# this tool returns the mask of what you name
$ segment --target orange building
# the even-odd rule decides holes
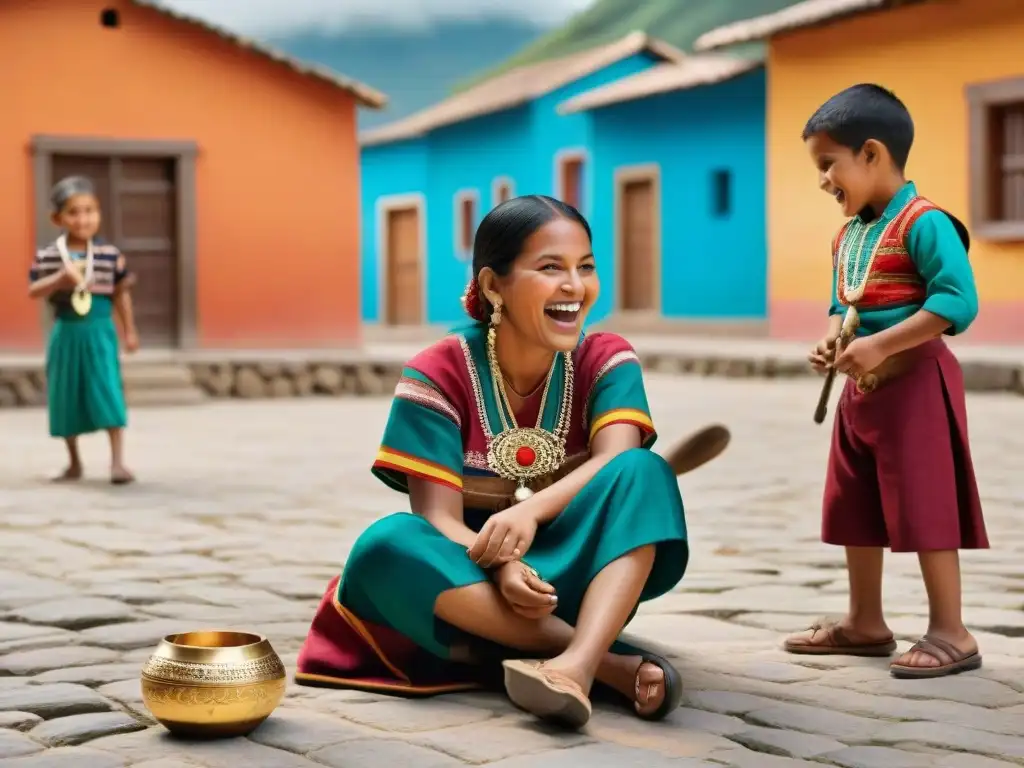
[[[28,270],[35,247],[54,238],[47,202],[51,182],[70,173],[87,175],[95,181],[104,211],[104,235],[122,248],[139,280],[134,293],[141,339],[148,348],[295,348],[353,344],[359,341],[359,153],[356,128],[357,106],[382,107],[386,98],[370,88],[330,72],[308,67],[248,40],[142,0],[41,0],[0,3],[0,91],[4,101],[0,126],[0,175],[5,187],[0,244],[0,351],[36,351],[42,348],[45,322],[26,294]]]
[[[767,142],[768,149],[769,303],[771,333],[778,338],[815,339],[823,333],[830,280],[829,243],[843,220],[837,204],[817,188],[817,174],[799,137],[806,120],[819,105],[838,90],[859,82],[875,82],[890,88],[907,104],[915,121],[916,136],[907,170],[922,194],[967,222],[973,239],[970,255],[979,289],[981,308],[977,321],[964,338],[973,343],[1024,343],[1024,152],[1024,4],[1018,0],[846,0],[806,0],[777,13],[716,29],[697,41],[697,48],[706,50],[754,40],[768,39]]]

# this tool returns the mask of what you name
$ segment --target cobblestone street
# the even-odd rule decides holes
[[[317,399],[219,403],[192,408],[136,410],[128,436],[128,457],[141,482],[121,489],[108,485],[105,437],[84,441],[87,479],[77,487],[48,485],[45,479],[63,468],[63,448],[47,437],[43,410],[0,410],[0,768],[313,768],[492,766],[498,768],[717,766],[765,768],[832,765],[850,768],[993,768],[1024,763],[1024,409],[1020,397],[978,394],[969,399],[973,444],[993,549],[964,555],[966,618],[981,644],[986,666],[978,672],[940,680],[896,681],[888,675],[888,660],[787,656],[778,649],[782,634],[844,609],[846,586],[840,551],[819,543],[819,506],[829,429],[811,421],[820,383],[812,379],[769,381],[650,376],[649,390],[662,449],[690,430],[716,420],[732,427],[733,443],[723,458],[681,479],[693,552],[689,573],[675,592],[643,607],[627,631],[667,651],[684,673],[684,706],[659,725],[641,722],[624,710],[600,706],[584,733],[569,736],[540,728],[497,695],[460,695],[420,701],[289,686],[286,701],[270,719],[247,739],[195,744],[173,740],[150,720],[140,700],[139,667],[162,635],[213,626],[245,629],[267,635],[291,671],[317,602],[360,531],[376,517],[403,508],[404,499],[371,477],[368,467],[387,414],[388,399]],[[891,625],[904,649],[926,629],[926,602],[914,557],[889,557],[885,590]]]

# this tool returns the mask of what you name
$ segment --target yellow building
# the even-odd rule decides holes
[[[817,188],[817,173],[800,138],[803,125],[815,109],[832,94],[858,82],[875,82],[893,90],[907,105],[915,121],[916,136],[907,170],[922,194],[968,223],[972,238],[971,256],[981,299],[981,313],[964,340],[979,343],[1024,343],[1024,1],[1016,0],[806,0],[777,13],[733,24],[709,32],[696,42],[700,51],[756,40],[768,40],[767,138],[768,176],[769,307],[771,334],[780,338],[817,339],[825,327],[831,272],[830,241],[843,220],[837,204]]]

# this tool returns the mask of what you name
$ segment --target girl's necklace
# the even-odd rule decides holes
[[[67,234],[61,234],[56,241],[56,247],[66,270],[79,276],[78,284],[73,291],[70,302],[73,310],[80,316],[84,316],[89,313],[92,303],[92,296],[89,290],[93,277],[94,267],[94,257],[93,244],[91,239],[87,241],[84,272],[79,270],[77,266],[71,258],[67,245]]]

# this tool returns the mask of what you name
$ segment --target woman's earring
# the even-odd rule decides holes
[[[500,300],[496,300],[493,305],[493,310],[490,317],[490,322],[491,326],[497,326],[500,324],[502,317],[502,305]]]

